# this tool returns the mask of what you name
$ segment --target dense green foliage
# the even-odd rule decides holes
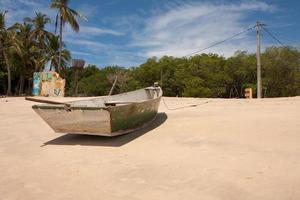
[[[202,97],[236,97],[243,98],[245,87],[251,87],[256,95],[256,58],[254,54],[238,51],[235,55],[227,59],[215,54],[202,54],[187,58],[162,57],[161,59],[151,58],[139,66],[134,68],[114,67],[97,68],[96,66],[89,66],[80,71],[79,84],[79,94],[84,96],[101,95],[107,95],[113,82],[114,76],[118,75],[118,80],[115,93],[123,92],[149,86],[158,81],[162,86],[164,91],[164,95],[169,96]],[[300,52],[296,49],[284,47],[269,47],[262,55],[263,93],[265,97],[270,97],[291,96],[300,95]],[[67,95],[73,95],[74,75],[72,69],[68,69]]]
[[[116,76],[117,82],[114,93],[119,93],[153,85],[154,82],[159,82],[166,96],[205,97],[221,97],[225,98],[236,97],[242,98],[244,94],[244,88],[251,87],[255,93],[256,85],[256,58],[254,54],[248,54],[247,52],[237,51],[234,56],[227,58],[214,54],[205,54],[197,55],[187,58],[178,58],[165,56],[159,59],[155,58],[150,58],[140,66],[128,68],[116,66],[109,66],[101,68],[98,66],[90,65],[79,71],[78,88],[78,94],[82,96],[95,96],[108,94]],[[75,89],[75,72],[69,65],[71,58],[70,53],[60,41],[62,37],[46,31],[44,26],[51,21],[46,15],[37,12],[35,18],[25,18],[23,23],[17,23],[10,27],[5,26],[5,12],[0,12],[0,94],[16,95],[31,94],[33,72],[44,70],[46,63],[50,63],[51,68],[57,71],[62,70],[60,74],[66,79],[66,95],[73,96]],[[295,96],[300,94],[300,51],[290,47],[269,47],[261,54],[262,66],[263,96],[268,97]],[[60,9],[60,2],[68,2],[64,0],[53,0],[53,7]],[[70,22],[75,24],[75,30],[79,28],[74,16],[79,15],[75,13]],[[59,68],[59,61],[61,51],[61,65]]]

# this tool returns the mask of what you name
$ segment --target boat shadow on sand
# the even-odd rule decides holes
[[[45,143],[41,146],[52,145],[72,145],[93,146],[100,146],[119,147],[126,144],[139,137],[158,127],[166,121],[168,117],[167,117],[166,113],[158,113],[155,119],[147,124],[146,126],[142,128],[127,134],[113,137],[97,136],[93,135],[89,135],[69,134],[63,135],[59,137],[49,141]]]

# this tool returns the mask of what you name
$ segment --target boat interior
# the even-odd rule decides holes
[[[62,108],[67,106],[68,107],[78,108],[82,107],[99,108],[110,106],[114,106],[128,104],[146,101],[152,99],[158,98],[158,97],[162,96],[162,91],[160,87],[146,87],[148,88],[140,89],[135,91],[124,93],[108,96],[102,96],[95,98],[80,100],[66,102],[62,104],[52,104],[48,103],[36,105],[35,107],[38,108],[50,108],[48,107],[57,108]]]

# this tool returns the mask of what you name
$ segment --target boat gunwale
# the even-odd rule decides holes
[[[80,106],[72,107],[67,107],[67,109],[64,105],[60,106],[54,106],[38,105],[33,105],[32,108],[35,109],[50,109],[57,110],[55,109],[62,110],[68,109],[75,110],[100,110],[104,109],[104,110],[108,107],[84,107]]]
[[[82,101],[80,100],[64,102],[66,104],[56,105],[44,105],[46,104],[34,105],[31,107],[34,109],[53,109],[64,110],[68,109],[73,110],[108,110],[113,107],[121,107],[130,105],[135,104],[145,103],[146,102],[153,101],[162,97],[162,91],[160,87],[159,87],[161,92],[160,93],[159,95],[153,98],[129,103],[120,104],[115,106],[107,106],[103,107],[93,106],[68,106],[66,107],[67,104],[78,101]],[[96,98],[92,98],[90,99],[85,99],[87,100],[91,100]],[[102,96],[98,98],[105,97],[107,96]],[[123,93],[121,94],[125,94],[127,93]],[[143,88],[146,89],[148,88]],[[131,92],[126,92],[129,93]],[[140,90],[142,90],[141,88]]]

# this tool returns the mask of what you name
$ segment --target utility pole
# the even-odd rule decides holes
[[[261,72],[261,68],[260,51],[260,32],[262,24],[258,21],[257,20],[256,29],[256,45],[257,49],[256,53],[257,61],[257,98],[261,98],[262,90]]]

